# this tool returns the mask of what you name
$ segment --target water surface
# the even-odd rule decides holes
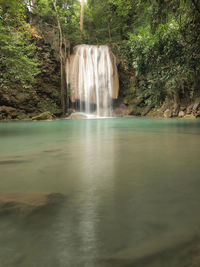
[[[200,137],[200,120],[180,120],[172,119],[168,120],[143,118],[121,118],[119,119],[79,120],[63,120],[48,122],[10,122],[0,123],[0,191],[7,192],[58,192],[67,195],[67,200],[58,209],[46,214],[36,214],[29,218],[15,218],[11,216],[0,216],[0,267],[65,267],[82,266],[91,267],[100,266],[179,267],[187,256],[188,249],[198,238],[200,226],[199,206],[200,202],[200,168],[199,159]]]

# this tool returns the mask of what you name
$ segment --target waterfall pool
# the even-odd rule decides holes
[[[199,244],[200,224],[200,162],[199,158],[200,138],[200,120],[171,119],[127,118],[115,118],[111,119],[75,120],[61,120],[45,122],[0,122],[0,192],[24,192],[28,193],[49,192],[57,192],[66,195],[66,199],[58,208],[44,214],[39,212],[26,217],[10,215],[0,215],[0,267],[94,267],[98,266],[171,267],[177,267],[188,266],[194,245]]]

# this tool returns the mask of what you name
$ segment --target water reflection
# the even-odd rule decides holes
[[[112,198],[111,194],[114,189],[113,178],[115,157],[114,150],[114,138],[109,138],[112,133],[109,128],[109,120],[104,120],[102,124],[102,120],[98,120],[95,124],[90,121],[86,121],[86,123],[83,127],[80,132],[83,138],[80,144],[80,160],[81,164],[79,166],[80,173],[79,186],[80,190],[77,201],[80,209],[78,230],[81,238],[81,246],[83,249],[82,253],[86,253],[90,252],[90,261],[91,263],[97,256],[99,248],[99,238],[98,234],[99,228],[99,224],[102,223],[100,215],[100,208],[108,197],[106,192],[109,192],[109,202]],[[96,132],[95,136],[91,133]]]

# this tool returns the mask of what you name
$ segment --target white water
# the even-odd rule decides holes
[[[80,45],[75,47],[74,53],[70,58],[67,69],[68,71],[68,76],[67,80],[70,85],[70,95],[72,103],[78,103],[78,111],[87,113],[88,114],[94,114],[98,117],[107,117],[112,116],[112,100],[118,98],[118,92],[119,86],[117,69],[114,55],[113,55],[108,46]]]

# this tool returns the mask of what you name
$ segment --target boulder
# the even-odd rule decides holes
[[[164,118],[171,118],[172,117],[172,113],[170,109],[166,109],[168,110],[165,110],[164,115],[163,113]]]
[[[87,117],[88,119],[87,114],[76,112],[78,113],[73,113],[67,118],[72,119],[87,119]]]
[[[53,118],[52,114],[48,111],[44,112],[32,118],[32,120],[52,120]]]
[[[13,193],[1,192],[0,195],[0,214],[8,214],[12,213],[25,214],[29,214],[49,206],[60,202],[60,201],[64,199],[64,195],[57,193],[19,193],[17,192]]]
[[[178,116],[180,118],[184,117],[185,113],[184,111],[179,111]]]

